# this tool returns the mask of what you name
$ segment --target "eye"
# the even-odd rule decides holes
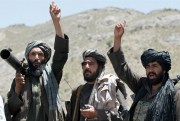
[[[82,66],[86,66],[88,64],[90,66],[92,66],[96,64],[93,62],[82,62],[81,64]]]
[[[150,66],[148,65],[144,68],[148,69]]]
[[[43,58],[44,54],[45,53],[38,53],[38,56],[42,56]]]
[[[30,54],[30,55],[35,56],[37,55],[41,57],[44,57],[44,53],[40,52],[33,52],[31,53]]]
[[[81,65],[83,66],[87,65],[87,62],[82,62]]]
[[[89,62],[87,63],[91,66],[95,64],[94,62]]]
[[[35,56],[36,54],[37,53],[34,52],[30,53],[30,55]]]
[[[154,63],[153,68],[157,68],[158,66],[159,65],[155,64]]]

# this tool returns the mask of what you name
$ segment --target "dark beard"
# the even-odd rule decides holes
[[[37,60],[36,60],[32,62],[28,60],[29,70],[30,68],[29,72],[31,76],[32,75],[38,77],[42,75],[43,71],[43,69],[45,65],[44,63]],[[34,63],[37,62],[41,65],[37,66],[33,66],[33,62]]]
[[[164,77],[164,74],[162,73],[158,75],[154,73],[153,74],[154,74],[158,77],[154,79],[149,79],[149,74],[151,74],[153,73],[149,73],[147,76],[148,81],[150,85],[154,85],[158,84],[162,82]]]
[[[84,74],[87,72],[91,72],[89,70],[85,70],[83,74],[84,78],[84,80],[88,82],[92,82],[96,80],[96,79],[99,75],[99,68],[96,72],[89,74]]]

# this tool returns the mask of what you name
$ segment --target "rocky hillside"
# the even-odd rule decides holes
[[[152,12],[146,14],[141,12],[129,9],[111,8],[105,8],[103,9],[94,9],[70,16],[62,18],[62,23],[65,33],[69,34],[70,40],[70,47],[69,56],[66,66],[65,64],[64,72],[61,85],[62,100],[68,100],[71,94],[71,88],[73,88],[80,84],[84,83],[82,75],[81,67],[80,63],[82,59],[81,55],[84,50],[88,48],[97,49],[102,51],[106,54],[112,45],[113,41],[113,30],[115,25],[120,22],[126,21],[127,25],[125,29],[125,33],[123,37],[123,49],[125,53],[127,61],[134,71],[142,75],[145,75],[144,70],[142,66],[140,61],[140,57],[142,53],[145,49],[152,48],[160,50],[164,50],[169,51],[172,59],[172,68],[170,72],[170,76],[174,79],[179,72],[180,74],[180,66],[179,62],[180,58],[180,15],[180,10],[176,10],[168,9],[152,11]],[[27,43],[33,40],[43,40],[50,44],[53,49],[54,35],[54,29],[51,21],[38,25],[34,26],[27,26],[23,24],[19,25],[12,25],[6,28],[0,29],[0,50],[10,47],[13,51],[12,53],[20,60],[22,60]],[[15,74],[15,70],[12,69],[5,61],[0,58],[0,82],[0,91],[3,96],[5,96],[10,87],[10,86]],[[106,73],[114,73],[114,71],[109,60],[106,67]],[[128,94],[131,94],[130,90]]]

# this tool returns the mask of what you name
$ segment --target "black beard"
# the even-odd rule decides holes
[[[45,65],[44,63],[37,60],[34,61],[32,62],[28,60],[28,64],[30,69],[30,74],[37,77],[41,76],[43,72],[42,72]],[[39,66],[33,66],[33,63],[35,62],[39,62],[40,63]]]
[[[92,82],[95,81],[99,74],[99,71],[97,71],[93,73],[89,74],[84,74],[87,72],[91,72],[89,70],[85,70],[83,74],[84,78],[84,80],[88,82]]]
[[[147,76],[148,81],[150,85],[155,85],[161,83],[163,81],[164,77],[164,76],[162,72],[161,74],[157,76],[157,74],[153,73],[154,74],[158,77],[154,79],[149,79],[149,74],[153,74],[151,73],[150,72]]]

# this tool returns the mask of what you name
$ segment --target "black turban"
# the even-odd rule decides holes
[[[51,49],[45,42],[41,41],[34,41],[30,42],[27,46],[25,52],[25,56],[27,60],[29,53],[32,49],[36,47],[40,48],[43,52],[45,57],[45,62],[46,64],[49,60],[51,56]]]
[[[163,65],[164,70],[165,68],[167,72],[171,69],[171,60],[170,56],[168,52],[162,51],[159,52],[153,49],[149,49],[145,51],[144,51],[142,55],[141,56],[141,61],[144,67],[146,67],[149,62],[157,61],[162,67]]]
[[[82,55],[84,60],[86,57],[92,57],[96,59],[96,60],[100,62],[104,65],[106,63],[106,59],[105,55],[101,53],[96,50],[91,49],[87,49],[89,50],[84,51]]]

